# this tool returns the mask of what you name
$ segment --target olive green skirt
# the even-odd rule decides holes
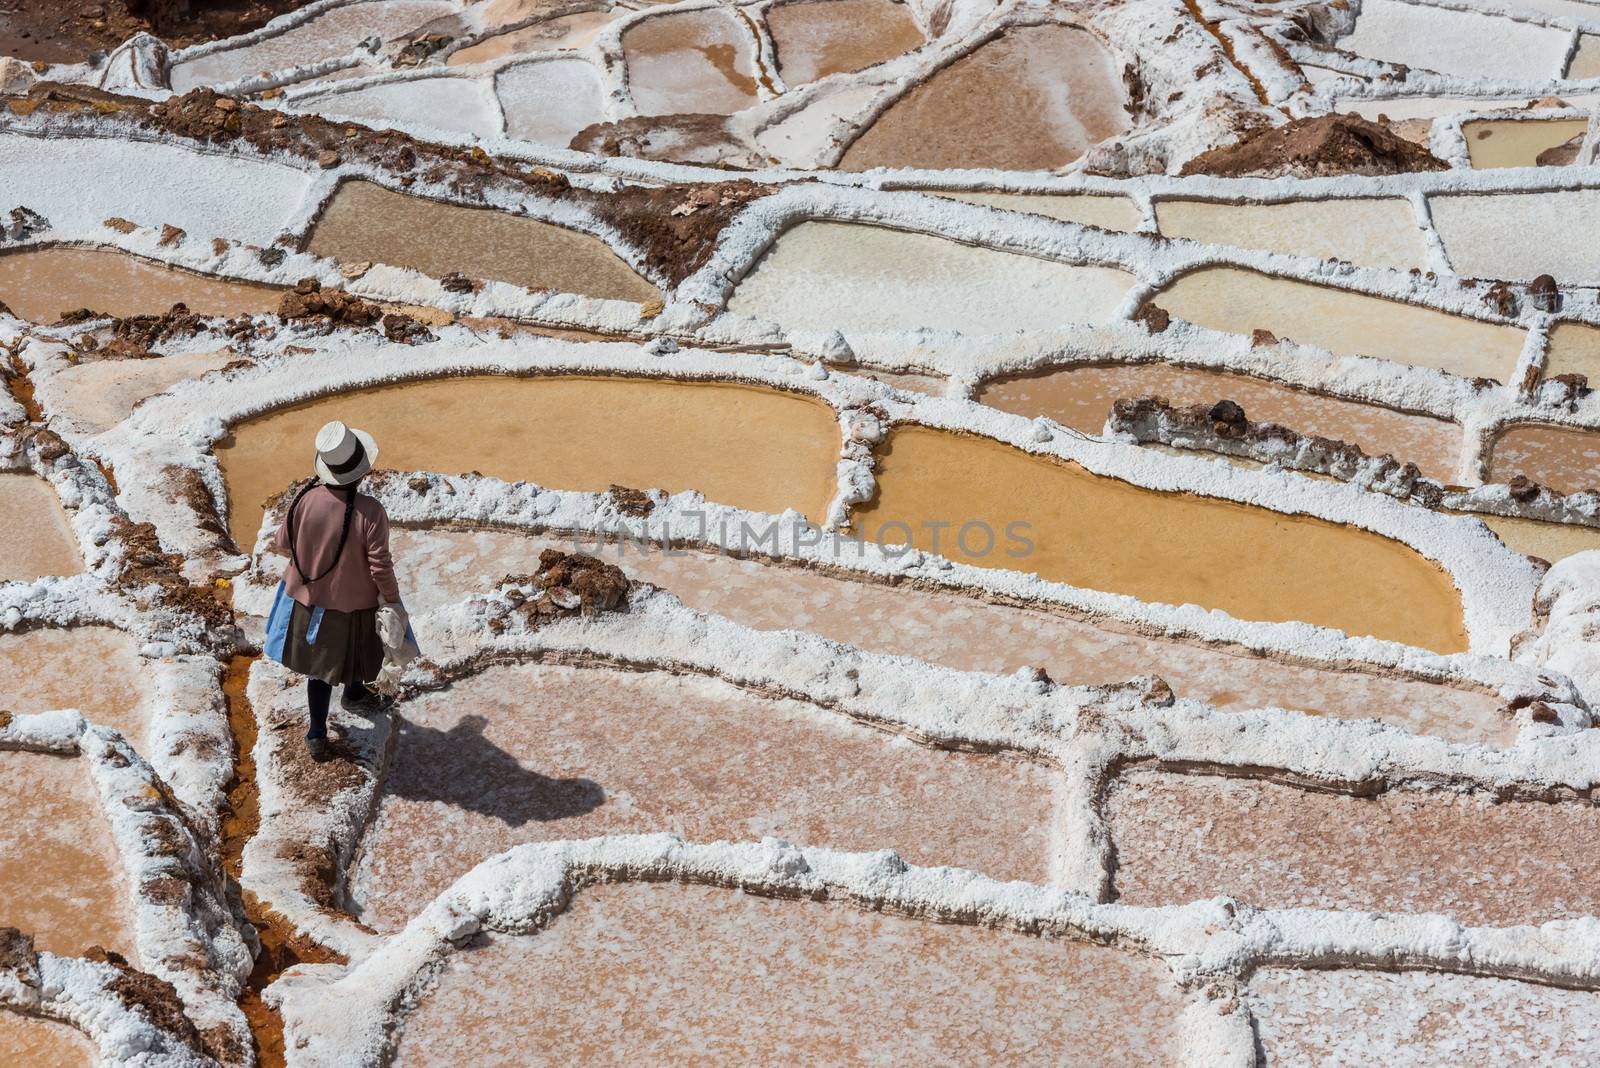
[[[384,651],[376,624],[376,607],[346,613],[328,609],[313,609],[294,602],[284,645],[282,663],[291,670],[336,685],[371,682],[376,679],[383,666]]]

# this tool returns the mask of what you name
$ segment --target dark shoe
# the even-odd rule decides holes
[[[372,691],[367,691],[357,698],[351,698],[347,692],[341,696],[340,705],[342,709],[366,716],[370,716],[385,711],[392,706],[393,700]]]
[[[321,763],[329,761],[334,756],[331,747],[327,739],[322,737],[306,738],[307,749],[314,762]]]

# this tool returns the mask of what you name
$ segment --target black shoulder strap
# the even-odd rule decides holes
[[[333,558],[323,572],[313,578],[307,576],[299,562],[295,547],[295,517],[298,506],[303,498],[310,492],[318,487],[319,482],[313,481],[299,491],[291,504],[286,521],[288,545],[292,564],[304,584],[310,585],[328,576],[337,565],[348,538],[357,493],[353,486],[348,494],[339,541]]]

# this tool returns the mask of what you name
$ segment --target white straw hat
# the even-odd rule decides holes
[[[378,446],[370,434],[362,430],[348,427],[342,421],[331,421],[323,426],[316,435],[315,445],[317,453],[314,468],[321,481],[330,486],[341,486],[353,483],[369,472],[378,455]]]

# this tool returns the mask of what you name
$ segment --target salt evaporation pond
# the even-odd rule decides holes
[[[98,1059],[95,1047],[82,1033],[67,1025],[6,1010],[0,1010],[0,1063],[29,1068],[92,1068]]]
[[[1524,120],[1483,120],[1463,123],[1462,132],[1467,144],[1472,168],[1479,169],[1536,166],[1541,153],[1560,146],[1585,132],[1588,124],[1587,119]]]
[[[1366,355],[1422,367],[1433,367],[1459,375],[1506,381],[1514,370],[1525,338],[1521,330],[1409,304],[1231,267],[1210,267],[1186,273],[1152,299],[1175,316],[1201,326],[1246,335],[1263,328],[1277,337],[1323,348],[1338,356]]]
[[[83,308],[113,316],[160,315],[181,302],[194,314],[227,316],[275,311],[283,291],[273,287],[220,279],[167,266],[118,251],[55,247],[0,254],[0,299],[21,317],[37,323],[55,323],[64,313]]]
[[[436,76],[381,83],[296,101],[295,109],[342,118],[350,118],[380,129],[392,126],[422,125],[429,128],[482,137],[496,136],[502,130],[487,86],[473,79]]]
[[[0,511],[7,518],[0,526],[0,581],[31,581],[45,576],[80,574],[84,569],[76,539],[54,490],[48,482],[32,474],[0,472]]]
[[[643,550],[636,544],[596,543],[594,539],[531,536],[504,529],[395,529],[391,535],[395,558],[402,563],[402,590],[409,610],[421,614],[493,589],[505,574],[533,573],[545,548],[584,551],[618,564],[632,578],[662,586],[691,607],[759,630],[799,629],[874,652],[913,657],[961,670],[1007,674],[1039,666],[1061,684],[1108,685],[1153,672],[1165,679],[1179,697],[1203,700],[1232,711],[1275,706],[1352,719],[1376,718],[1417,732],[1466,741],[1506,741],[1511,729],[1494,694],[1378,674],[1320,667],[1140,634],[1103,618],[1078,618],[1041,609],[993,603],[975,597],[855,579],[817,569],[746,560],[715,552]]]
[[[228,488],[231,529],[237,544],[248,549],[260,524],[262,503],[310,474],[305,446],[326,421],[337,418],[375,434],[385,468],[453,473],[472,470],[511,481],[527,480],[552,488],[603,492],[612,484],[677,492],[696,488],[712,501],[775,514],[792,507],[820,523],[833,496],[840,439],[834,410],[812,399],[768,389],[736,385],[622,378],[476,376],[414,382],[335,395],[245,421],[233,428],[233,443],[218,446]]]
[[[1445,914],[1466,925],[1506,926],[1593,915],[1600,904],[1600,861],[1588,846],[1600,824],[1600,812],[1587,802],[1495,802],[1491,797],[1438,791],[1393,790],[1363,799],[1260,780],[1138,771],[1123,775],[1108,792],[1106,817],[1117,852],[1117,898],[1129,905],[1179,904],[1225,894],[1251,906]]]
[[[1595,387],[1600,387],[1600,328],[1573,322],[1563,322],[1555,325],[1550,333],[1543,378],[1547,380],[1562,374],[1581,374]]]
[[[490,61],[508,56],[547,51],[587,48],[616,17],[613,12],[602,10],[581,12],[549,19],[518,29],[499,34],[451,53],[446,60],[446,65],[457,66]]]
[[[1455,272],[1470,277],[1528,281],[1542,274],[1550,274],[1563,285],[1594,285],[1600,282],[1600,259],[1596,258],[1587,221],[1600,212],[1600,188],[1489,195],[1433,195],[1428,201],[1434,223]]]
[[[418,908],[487,857],[521,842],[669,831],[695,841],[781,838],[792,843],[855,850],[894,848],[913,864],[960,866],[1001,878],[1046,883],[1055,774],[1018,758],[927,749],[806,703],[763,698],[718,680],[537,664],[497,667],[401,706],[398,742],[355,885],[364,920],[388,931],[403,927]]]
[[[79,757],[16,751],[0,751],[0,809],[7,817],[0,821],[0,926],[12,926],[32,935],[37,949],[74,957],[97,944],[138,962],[128,902],[129,895],[121,860],[86,762]]]
[[[1517,518],[1486,515],[1476,515],[1507,546],[1517,552],[1553,563],[1576,553],[1600,549],[1600,528],[1568,523],[1559,523]]]
[[[805,222],[785,232],[734,290],[728,305],[730,312],[775,321],[790,329],[857,332],[914,330],[920,326],[983,335],[1050,329],[1075,323],[1108,321],[1134,279],[1129,273],[1108,268],[1072,265],[963,244],[937,237],[863,225]],[[907,263],[917,263],[916,272],[906,272]]]
[[[1176,405],[1212,405],[1225,398],[1239,403],[1252,421],[1277,423],[1300,432],[1352,442],[1374,457],[1385,453],[1416,464],[1425,475],[1447,483],[1455,483],[1462,444],[1461,428],[1448,421],[1331,397],[1240,374],[1160,363],[1065,367],[1027,376],[989,381],[979,388],[976,399],[987,405],[1032,418],[1043,416],[1087,434],[1100,434],[1116,399],[1161,396]]]
[[[921,46],[925,40],[907,4],[888,0],[816,0],[769,6],[765,19],[774,43],[780,75],[790,88],[837,73],[852,72],[873,66]]]
[[[589,62],[574,59],[521,64],[501,71],[496,78],[496,90],[505,115],[508,136],[557,147],[566,147],[579,131],[590,125],[604,120],[602,83],[598,71]]]
[[[1493,442],[1489,482],[1503,483],[1520,474],[1561,493],[1572,493],[1584,490],[1600,490],[1600,432],[1542,425],[1518,425],[1502,430]]]
[[[1498,1068],[1507,1064],[1584,1065],[1600,1063],[1600,1000],[1592,991],[1564,989],[1507,979],[1416,971],[1392,972],[1356,969],[1263,969],[1252,973],[1244,997],[1253,1014],[1267,1068],[1290,1065],[1337,1065],[1382,1064],[1388,1068]]]
[[[757,102],[753,35],[731,8],[712,9],[650,16],[630,26],[622,37],[630,94],[641,115],[663,115],[683,113],[733,114]]]
[[[1074,161],[1093,145],[1128,129],[1124,90],[1111,56],[1092,34],[1074,26],[1044,25],[1016,28],[943,69],[893,104],[846,150],[840,168],[857,172],[877,167],[976,168],[1047,171]]]
[[[1038,215],[1059,220],[1095,226],[1101,229],[1116,231],[1131,231],[1137,229],[1141,220],[1139,210],[1129,198],[1118,195],[1074,194],[1025,194],[970,192],[946,192],[929,190],[932,195],[1008,210]]]
[[[1194,603],[1247,620],[1308,622],[1448,653],[1467,649],[1459,595],[1446,572],[1401,543],[1350,526],[1197,496],[1155,492],[986,439],[917,426],[894,428],[879,452],[877,497],[854,514],[867,536],[883,542],[906,542],[932,552],[933,522],[948,522],[939,551],[957,561],[1034,572],[1047,579],[1168,604]],[[1021,522],[1028,546],[1005,532]],[[977,524],[964,544],[958,534],[967,524]]]
[[[1428,267],[1427,248],[1410,201],[1399,198],[1341,198],[1258,204],[1237,204],[1199,200],[1159,199],[1154,204],[1162,236],[1325,259],[1336,258],[1360,265],[1404,270]]]
[[[604,242],[587,234],[531,219],[485,208],[470,208],[393,192],[368,181],[351,181],[341,184],[313,228],[307,247],[310,252],[349,263],[378,262],[415,269],[437,278],[459,271],[471,277],[499,280],[533,289],[544,288],[602,298],[642,302],[657,298],[660,292],[619,258]]]
[[[181,94],[201,85],[218,85],[270,71],[278,71],[347,54],[368,38],[377,35],[388,41],[404,38],[431,20],[456,14],[456,5],[438,0],[382,0],[336,7],[296,27],[243,47],[225,48],[173,64],[170,77],[173,89]]]
[[[106,431],[128,417],[140,402],[175,385],[221,369],[239,357],[229,349],[214,352],[188,353],[147,358],[87,360],[56,370],[36,382],[36,398],[53,421],[89,436]]]
[[[1391,0],[1363,0],[1354,30],[1334,42],[1337,47],[1360,55],[1419,69],[1477,79],[1546,81],[1560,77],[1571,38],[1568,31],[1473,12]]]
[[[77,709],[92,723],[114,728],[139,746],[147,728],[144,686],[151,668],[138,654],[140,643],[132,636],[109,627],[81,626],[68,628],[40,627],[18,632],[0,633],[0,708],[18,713],[36,713],[65,708]],[[94,665],[94,671],[86,677],[84,664]]]
[[[1060,1065],[1067,1050],[1074,1065],[1137,1068],[1171,1065],[1178,1053],[1176,1023],[1184,1002],[1160,959],[1091,943],[866,912],[844,903],[766,898],[717,887],[665,883],[589,886],[539,933],[525,938],[499,937],[450,957],[438,984],[407,1018],[396,1056],[396,1068],[423,1068],[467,1056],[484,1067],[523,1065],[531,1048],[553,1063],[623,1065],[677,1062],[812,1065],[822,1060],[858,1063]]]

